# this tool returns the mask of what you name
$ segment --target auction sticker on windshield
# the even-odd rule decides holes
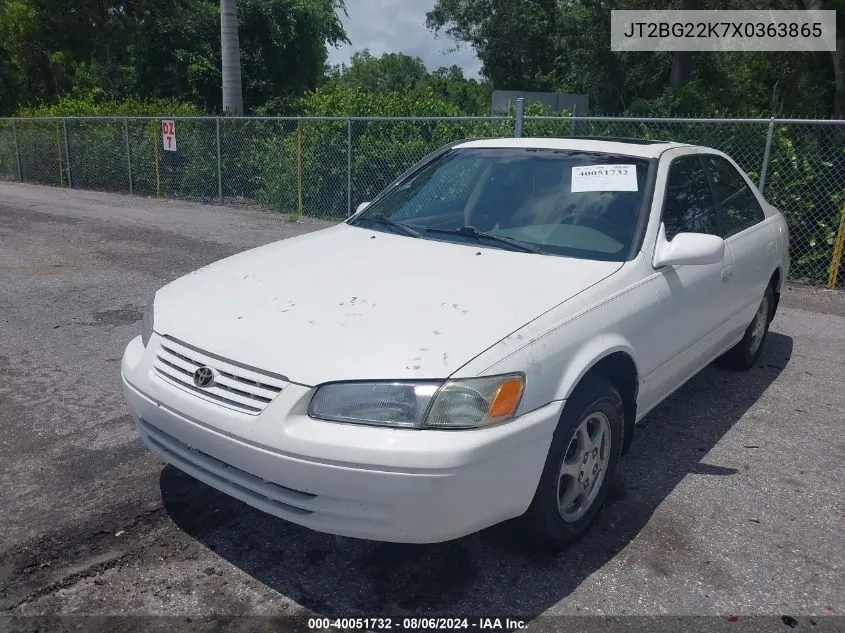
[[[620,191],[638,191],[638,185],[636,175],[636,166],[632,164],[619,164],[617,165],[593,165],[572,167],[571,186],[571,192]]]

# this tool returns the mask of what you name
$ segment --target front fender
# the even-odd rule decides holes
[[[560,399],[568,399],[574,390],[584,377],[588,373],[605,358],[615,353],[624,353],[632,359],[635,367],[639,367],[636,354],[630,342],[620,335],[604,335],[587,341],[573,353],[572,359],[567,365],[562,374],[555,393],[560,395]],[[639,378],[639,370],[636,374]]]
[[[590,319],[579,319],[580,323],[572,323],[529,341],[511,352],[508,356],[477,373],[481,375],[515,372],[523,372],[526,377],[526,389],[519,407],[519,414],[533,410],[550,402],[568,399],[585,375],[603,359],[617,352],[627,353],[637,367],[637,355],[631,342],[620,333],[603,333],[588,337],[586,333]],[[503,345],[509,346],[520,335],[512,335]]]
[[[659,300],[648,263],[641,256],[603,283],[594,286],[577,297],[542,315],[510,335],[463,367],[459,373],[464,377],[521,371],[526,374],[526,388],[519,408],[520,412],[528,412],[549,402],[566,399],[591,368],[607,356],[620,352],[627,354],[633,362],[638,376],[646,376],[654,359],[637,344],[652,335],[659,312]]]

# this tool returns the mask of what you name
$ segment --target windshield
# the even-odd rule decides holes
[[[646,159],[603,153],[525,148],[452,149],[399,182],[352,220],[350,224],[417,237],[530,252],[609,261],[626,261],[633,243],[642,209],[650,161]]]

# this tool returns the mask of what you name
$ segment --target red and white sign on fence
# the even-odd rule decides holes
[[[175,124],[174,120],[162,120],[162,135],[163,149],[166,151],[176,151],[177,148],[175,130]]]

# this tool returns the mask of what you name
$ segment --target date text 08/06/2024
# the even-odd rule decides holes
[[[473,630],[511,630],[525,628],[525,620],[518,619],[493,617],[460,618],[428,617],[408,617],[398,618],[382,617],[366,618],[362,617],[340,618],[315,617],[308,619],[308,628],[315,630],[326,630],[330,629],[375,631],[384,630]]]

